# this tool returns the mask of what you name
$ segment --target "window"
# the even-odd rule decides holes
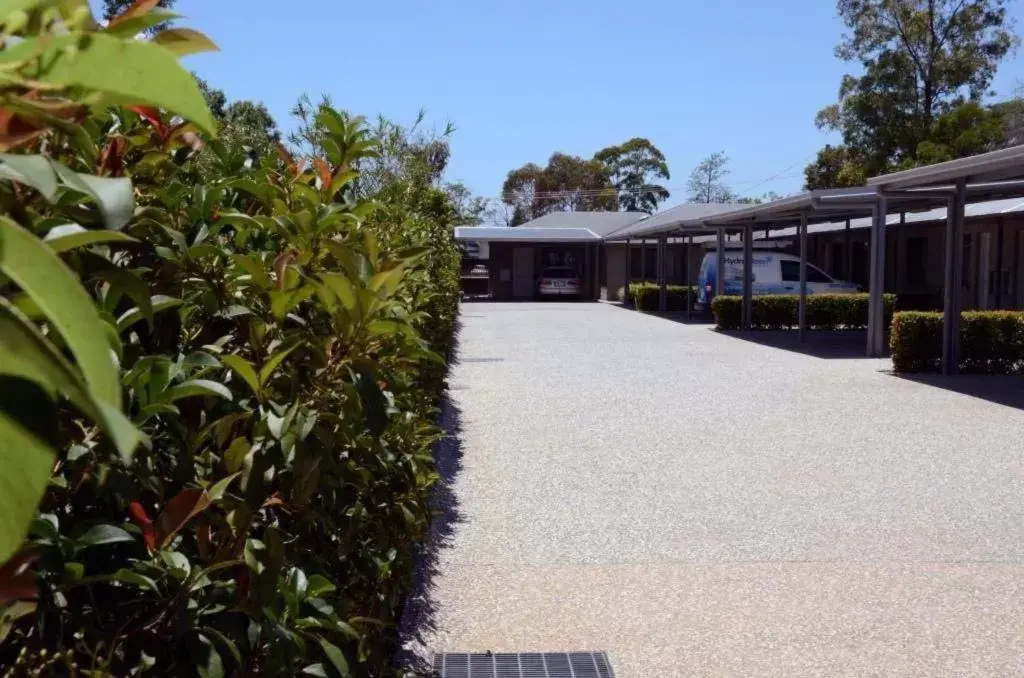
[[[807,268],[807,281],[810,283],[830,283],[834,281],[826,274],[814,266],[808,265]]]
[[[927,238],[921,237],[909,238],[906,242],[906,264],[905,279],[907,284],[914,285],[923,285],[927,283],[927,264],[928,258],[927,246],[928,242]]]
[[[783,282],[800,282],[800,262],[791,260],[780,260]],[[807,265],[807,283],[828,283],[833,282],[832,279],[814,266]]]
[[[642,267],[641,250],[639,247],[634,247],[630,246],[630,277],[635,280],[641,278],[641,265]]]

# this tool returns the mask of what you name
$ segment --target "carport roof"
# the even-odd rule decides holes
[[[566,212],[562,211],[546,214],[514,228],[581,228],[589,230],[599,236],[605,236],[637,222],[641,220],[646,220],[649,215],[643,212],[624,212],[594,211]]]
[[[868,180],[868,186],[881,188],[885,190],[897,190],[913,188],[933,187],[961,180],[969,183],[992,182],[1024,178],[1024,145],[1018,145],[996,151],[874,177]]]
[[[587,228],[530,227],[521,226],[517,227],[455,227],[455,239],[459,241],[516,242],[523,243],[546,242],[576,242],[585,243],[601,241],[601,236]]]
[[[605,240],[621,241],[626,239],[663,234],[674,230],[684,223],[714,215],[733,211],[743,206],[732,203],[685,203],[638,221],[636,221],[606,235]]]

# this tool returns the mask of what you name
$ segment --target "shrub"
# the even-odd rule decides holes
[[[0,240],[0,664],[18,675],[383,675],[390,667],[397,616],[409,587],[415,550],[431,517],[426,496],[436,478],[430,448],[441,434],[434,424],[458,300],[458,253],[453,239],[452,204],[435,179],[413,179],[371,201],[357,193],[359,171],[381,148],[359,119],[322,106],[312,128],[319,143],[309,159],[287,153],[254,164],[214,140],[198,168],[199,133],[212,124],[195,84],[168,49],[133,36],[164,16],[146,16],[151,3],[135,3],[131,20],[101,34],[78,1],[22,3],[28,16],[3,26],[21,40],[9,50],[4,95],[17,113],[2,161]],[[114,54],[99,70],[114,83],[112,102],[136,100],[125,88],[147,87],[137,100],[166,107],[103,108],[103,87],[60,89],[75,68],[49,74],[71,51],[86,64]],[[46,108],[36,109],[40,82],[46,83]],[[132,68],[153,68],[141,78]]]
[[[961,315],[959,369],[966,373],[1001,374],[1024,374],[1024,312],[1002,311],[966,311]],[[896,313],[893,319],[890,346],[894,369],[898,372],[937,372],[941,367],[943,315],[939,312],[906,311]]]
[[[807,296],[807,328],[821,330],[862,329],[867,327],[869,300],[869,294],[812,294]],[[790,329],[798,325],[799,307],[799,297],[795,295],[759,295],[752,298],[751,329]],[[713,300],[712,306],[718,329],[729,330],[741,327],[742,297],[721,295]],[[888,327],[896,300],[895,295],[883,295],[885,307],[885,321]]]
[[[631,301],[638,310],[658,311],[659,307],[660,288],[657,283],[646,281],[639,283],[631,283],[629,287]],[[696,288],[692,286],[666,285],[666,311],[686,311],[688,302],[692,304],[696,299]],[[686,296],[689,290],[689,297]]]
[[[723,330],[732,330],[739,329],[742,324],[742,298],[736,296],[720,295],[712,298],[711,308],[716,321],[717,328]]]

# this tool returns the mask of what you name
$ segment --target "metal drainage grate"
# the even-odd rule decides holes
[[[435,654],[433,668],[436,678],[615,678],[605,652],[569,652],[565,653],[443,653]]]

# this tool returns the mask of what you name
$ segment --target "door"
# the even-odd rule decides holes
[[[534,294],[534,249],[530,247],[516,247],[513,252],[513,297],[518,298],[532,298]]]

